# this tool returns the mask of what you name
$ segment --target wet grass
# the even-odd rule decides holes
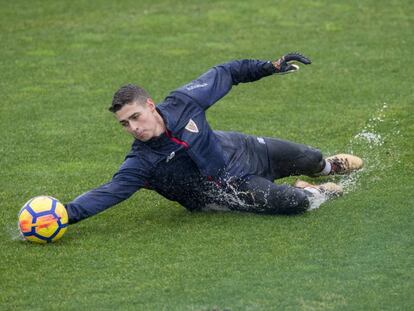
[[[408,1],[315,1],[283,1],[276,3],[264,1],[234,1],[140,1],[102,2],[68,1],[26,1],[3,3],[0,15],[0,63],[2,74],[0,81],[0,220],[3,236],[0,243],[0,310],[46,309],[51,310],[115,309],[124,310],[335,310],[378,309],[407,310],[413,305],[412,205],[413,143],[414,139],[412,54],[413,4]],[[274,76],[252,84],[240,85],[208,112],[208,118],[213,128],[288,139],[319,147],[326,155],[344,151],[361,155],[366,161],[365,170],[350,177],[333,179],[346,185],[347,194],[315,211],[299,217],[267,217],[254,215],[213,213],[193,214],[151,192],[141,191],[125,202],[100,215],[70,227],[60,243],[44,246],[27,244],[16,239],[16,215],[22,204],[35,195],[48,194],[66,202],[109,179],[119,166],[131,142],[106,110],[114,91],[126,81],[143,85],[158,102],[171,90],[191,80],[215,64],[239,58],[271,59],[296,49],[311,57],[314,63],[295,75]]]

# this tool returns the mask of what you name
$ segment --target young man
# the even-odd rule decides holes
[[[290,53],[275,61],[241,60],[219,65],[206,72],[197,79],[170,93],[161,104],[156,105],[144,89],[134,85],[123,86],[114,95],[110,110],[121,124],[135,139],[130,152],[118,171],[109,182],[80,196],[66,205],[70,223],[74,223],[98,213],[126,199],[142,187],[153,190],[170,200],[178,202],[190,211],[211,210],[230,210],[269,214],[298,214],[310,209],[313,201],[341,194],[342,188],[332,182],[316,186],[299,180],[294,186],[273,184],[275,179],[293,175],[303,175],[314,176],[347,173],[362,167],[362,160],[356,156],[341,154],[324,159],[320,151],[307,146],[273,138],[249,136],[234,132],[213,131],[206,120],[205,111],[231,90],[232,86],[241,83],[252,82],[273,74],[283,74],[297,71],[299,67],[291,62],[312,63],[309,59],[297,53]]]

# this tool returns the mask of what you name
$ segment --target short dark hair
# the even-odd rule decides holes
[[[138,101],[142,103],[146,101],[150,97],[148,93],[141,87],[132,84],[128,84],[123,86],[115,92],[113,97],[112,104],[108,110],[114,113],[120,110],[124,105]]]

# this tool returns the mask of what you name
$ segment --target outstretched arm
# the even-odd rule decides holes
[[[231,90],[232,86],[240,83],[244,83],[256,81],[264,77],[274,74],[283,74],[297,71],[299,67],[291,62],[299,62],[305,64],[310,64],[311,62],[308,58],[298,53],[290,53],[274,61],[247,60],[239,60],[215,66],[195,80],[172,92],[182,93],[194,99],[203,109],[207,109]]]
[[[99,213],[123,201],[131,196],[135,192],[144,186],[145,182],[143,178],[132,171],[126,170],[120,170],[113,178],[111,181],[93,190],[87,192],[78,197],[73,201],[65,205],[69,218],[69,223],[72,224],[81,220]]]

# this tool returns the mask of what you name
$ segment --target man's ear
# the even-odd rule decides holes
[[[151,110],[149,111],[154,111],[155,109],[155,105],[154,101],[150,98],[149,97],[146,101],[146,103],[147,107]]]

